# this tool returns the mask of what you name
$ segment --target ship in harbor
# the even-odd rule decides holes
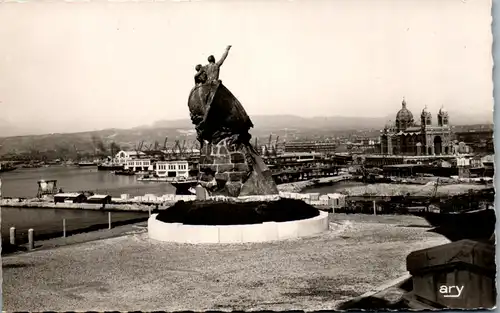
[[[119,170],[114,171],[115,176],[116,175],[127,176],[133,176],[137,174],[132,170],[128,169],[121,169]]]
[[[97,162],[97,166],[99,171],[119,171],[124,169],[125,167],[125,161],[123,160],[119,161],[118,155],[114,157],[109,156],[105,159]]]
[[[18,168],[9,163],[0,163],[0,173],[5,172],[7,172],[12,171],[17,169]]]
[[[103,171],[119,171],[124,169],[124,165],[116,163],[110,162],[104,162],[99,164],[98,165],[98,170]]]
[[[199,183],[197,179],[195,178],[191,178],[193,179],[187,179],[182,181],[180,180],[170,182],[176,189],[176,194],[179,195],[191,195],[195,193],[195,189],[194,189]]]
[[[78,166],[81,167],[91,167],[96,166],[96,163],[95,162],[85,161],[80,161],[82,162],[78,162]]]

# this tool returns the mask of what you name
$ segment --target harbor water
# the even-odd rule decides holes
[[[141,182],[134,176],[120,176],[108,171],[98,171],[96,167],[55,166],[41,168],[19,169],[14,171],[2,173],[0,177],[2,181],[2,196],[14,198],[35,198],[38,188],[37,181],[42,179],[47,180],[57,180],[57,188],[62,188],[64,192],[90,191],[102,194],[108,194],[114,197],[118,197],[122,194],[128,194],[132,196],[141,196],[147,194],[162,195],[175,192],[175,187],[166,182]],[[66,220],[66,230],[68,231],[87,228],[94,225],[108,225],[108,213],[103,211],[59,209],[35,208],[3,208],[1,210],[1,233],[3,242],[8,241],[10,227],[16,227],[18,240],[22,242],[27,241],[27,232],[29,228],[33,228],[36,236],[62,233],[63,219]],[[302,192],[317,192],[324,194],[335,192],[340,189],[360,183],[343,181],[330,186],[312,187],[307,189]],[[112,212],[112,222],[134,221],[140,218],[147,218],[148,213],[134,212]]]
[[[175,188],[168,183],[138,182],[135,176],[120,176],[107,171],[98,171],[96,167],[77,167],[53,166],[53,167],[21,169],[0,174],[2,182],[2,196],[14,198],[35,198],[38,188],[37,181],[42,179],[47,180],[57,180],[57,187],[66,192],[79,191],[92,191],[98,193],[109,194],[116,198],[123,194],[129,194],[133,196],[143,195],[149,193],[162,195],[175,192]],[[27,238],[27,230],[32,227],[35,231],[35,237],[50,234],[62,233],[64,218],[66,222],[67,233],[78,229],[83,229],[96,225],[108,225],[108,213],[101,211],[36,208],[2,208],[1,210],[1,230],[2,242],[9,241],[9,227],[16,227],[16,236],[20,242],[25,242]],[[134,221],[139,218],[146,219],[149,213],[133,212],[112,212],[112,222],[118,223],[126,221]]]
[[[175,188],[170,183],[146,182],[139,182],[135,176],[126,176],[116,175],[109,171],[98,171],[96,167],[56,166],[43,168],[17,169],[17,170],[0,174],[2,181],[2,193],[3,197],[21,198],[35,198],[38,188],[37,181],[42,179],[47,180],[57,180],[57,187],[62,188],[64,192],[92,191],[96,193],[108,194],[118,198],[122,194],[129,194],[133,196],[143,195],[147,193],[159,194],[160,195],[175,192]]]

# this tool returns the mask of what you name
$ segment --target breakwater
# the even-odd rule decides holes
[[[137,196],[132,199],[122,200],[122,203],[103,204],[79,203],[55,203],[48,200],[31,199],[27,200],[11,199],[6,199],[0,200],[0,206],[7,208],[26,208],[49,209],[87,210],[98,211],[120,211],[143,212],[164,210],[179,201],[192,201],[196,200],[196,196],[176,195],[166,195],[162,196],[148,195],[143,196]],[[206,197],[210,201],[234,202],[271,201],[275,201],[284,198],[300,199],[312,205],[325,205],[324,201],[320,203],[314,201],[319,201],[320,196],[319,193],[311,193],[281,192],[277,195],[242,196],[240,197],[229,197],[217,195]],[[115,200],[120,201],[120,199]]]
[[[169,207],[178,201],[192,201],[196,200],[196,195],[184,195],[166,194],[159,196],[152,194],[146,194],[142,196],[131,196],[128,194],[123,194],[118,198],[112,198],[112,204],[80,203],[54,203],[50,198],[44,199],[23,199],[17,198],[0,200],[0,206],[4,207],[21,208],[60,209],[94,210],[142,212],[147,212],[151,210],[163,210]],[[222,196],[209,196],[206,200],[223,201],[270,201],[277,200],[285,194],[291,198],[307,200],[310,196],[300,194],[300,191],[308,187],[319,186],[326,186],[331,185],[337,182],[348,180],[353,177],[350,175],[341,175],[343,176],[328,177],[278,185],[280,195],[260,196],[250,196],[234,198]]]

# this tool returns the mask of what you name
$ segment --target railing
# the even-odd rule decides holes
[[[40,246],[35,243],[59,238],[63,238],[63,244],[68,237],[80,234],[84,234],[91,237],[90,233],[100,230],[107,231],[120,226],[131,225],[141,222],[145,222],[150,215],[155,211],[151,206],[148,213],[112,212],[86,212],[94,214],[78,214],[82,211],[60,210],[55,214],[63,216],[59,219],[52,219],[48,218],[46,223],[41,224],[37,221],[30,222],[20,221],[17,228],[14,222],[2,221],[2,229],[9,230],[8,239],[8,243],[4,241],[2,244],[2,253],[6,253],[26,250],[31,251]],[[46,212],[44,209],[39,209],[41,213]],[[3,238],[7,237],[7,233],[3,233]],[[98,234],[105,237],[107,233]]]

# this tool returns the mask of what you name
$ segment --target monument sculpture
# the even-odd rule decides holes
[[[192,122],[195,126],[201,149],[199,165],[199,183],[213,194],[219,194],[236,197],[237,196],[278,194],[278,190],[269,170],[250,142],[251,136],[249,131],[253,124],[240,102],[222,83],[219,79],[220,69],[228,55],[231,46],[228,46],[220,60],[216,61],[213,55],[208,57],[208,64],[204,66],[199,64],[195,68],[197,72],[194,77],[195,85],[189,94],[188,105]]]

